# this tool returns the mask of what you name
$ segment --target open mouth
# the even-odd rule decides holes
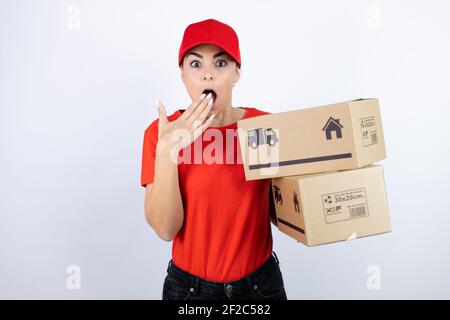
[[[206,89],[202,92],[207,95],[210,93],[212,94],[212,97],[214,103],[217,97],[217,95],[214,90],[210,89]]]

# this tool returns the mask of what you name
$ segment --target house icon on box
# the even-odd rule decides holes
[[[335,119],[332,117],[330,117],[325,125],[322,130],[323,131],[325,131],[327,141],[332,139],[332,132],[335,132],[337,138],[342,138],[342,130],[340,130],[344,127],[340,124],[339,119]]]

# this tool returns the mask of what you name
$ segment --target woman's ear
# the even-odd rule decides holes
[[[184,75],[183,68],[181,65],[179,69],[180,73],[180,77],[183,83],[184,83]]]
[[[237,83],[239,81],[240,77],[240,68],[236,66],[236,75],[234,81],[234,83]]]
[[[184,77],[183,67],[181,65],[179,69],[180,73],[180,78],[183,84],[186,86],[186,85]]]

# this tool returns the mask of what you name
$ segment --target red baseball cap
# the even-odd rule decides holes
[[[229,54],[237,63],[240,68],[241,64],[241,61],[238,36],[234,30],[228,25],[214,19],[209,19],[190,24],[185,30],[179,51],[178,65],[181,66],[185,54],[192,48],[201,44],[212,44],[221,48]]]

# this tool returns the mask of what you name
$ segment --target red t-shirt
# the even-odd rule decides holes
[[[221,127],[209,127],[189,146],[180,151],[178,165],[179,183],[184,211],[184,224],[173,240],[172,259],[177,266],[186,271],[209,281],[222,282],[229,282],[237,280],[253,272],[269,258],[272,252],[272,238],[269,209],[269,189],[270,179],[246,181],[237,133],[237,122]],[[155,154],[158,132],[158,118],[145,131],[143,148],[141,186],[153,183],[155,166]],[[269,113],[253,108],[244,108],[246,111],[242,119],[267,114]],[[185,110],[178,110],[168,117],[169,122],[177,119]]]

